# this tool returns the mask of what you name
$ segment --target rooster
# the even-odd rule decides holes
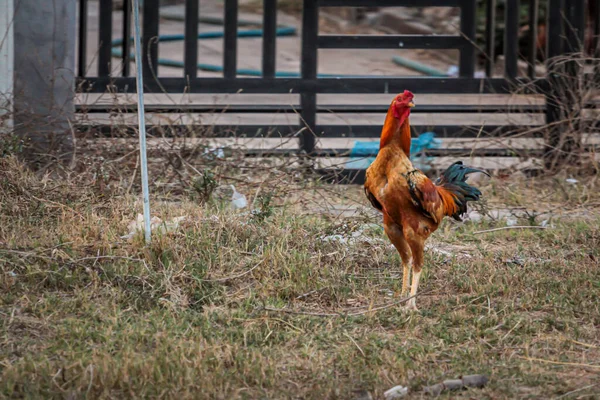
[[[477,201],[482,194],[478,189],[466,183],[467,175],[478,171],[489,176],[485,171],[465,166],[460,160],[454,163],[433,183],[424,173],[413,167],[410,158],[411,132],[409,118],[414,96],[410,91],[405,91],[395,97],[388,110],[380,138],[380,148],[376,158],[367,170],[364,188],[366,196],[374,208],[382,212],[385,233],[399,253],[403,264],[402,296],[407,294],[411,266],[412,268],[412,283],[407,308],[417,310],[415,298],[423,265],[424,242],[438,227],[444,217],[449,216],[461,222],[461,216],[467,212],[467,201]]]

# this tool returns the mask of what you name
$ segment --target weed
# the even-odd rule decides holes
[[[274,196],[270,193],[260,195],[257,199],[258,207],[252,210],[252,217],[253,221],[260,223],[264,222],[267,219],[273,215],[274,210],[272,202]]]
[[[192,185],[193,192],[192,193],[192,198],[198,200],[201,204],[205,204],[209,202],[215,189],[218,187],[218,183],[212,170],[206,168],[200,175],[200,176],[193,180]]]
[[[15,135],[9,134],[0,135],[0,158],[3,158],[15,155],[15,156],[22,153],[25,145],[25,141],[21,138]]]

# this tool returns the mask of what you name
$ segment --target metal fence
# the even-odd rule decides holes
[[[143,67],[146,90],[151,93],[296,93],[300,95],[300,107],[293,107],[282,104],[225,106],[218,108],[192,104],[184,106],[183,111],[239,113],[300,112],[300,126],[272,126],[240,125],[214,132],[213,136],[267,136],[275,132],[285,136],[299,133],[299,153],[317,157],[343,155],[348,150],[315,148],[315,140],[319,138],[358,137],[378,137],[382,125],[317,125],[317,116],[321,113],[385,112],[387,107],[368,105],[330,105],[323,107],[317,103],[317,94],[348,93],[388,93],[392,95],[407,89],[419,94],[466,94],[509,93],[517,87],[526,87],[538,93],[546,93],[548,101],[543,105],[510,106],[510,112],[545,114],[547,123],[552,124],[561,118],[557,103],[550,100],[559,95],[560,80],[552,78],[553,64],[548,62],[549,76],[536,76],[536,58],[539,52],[537,35],[539,0],[529,0],[528,14],[529,28],[526,54],[519,54],[520,0],[504,0],[504,77],[489,78],[494,67],[496,43],[496,0],[487,0],[485,42],[483,49],[476,44],[476,0],[303,0],[302,24],[301,67],[300,76],[291,78],[276,77],[276,41],[277,19],[276,0],[264,0],[262,35],[262,76],[255,78],[239,77],[237,73],[238,17],[238,0],[224,0],[223,77],[198,77],[199,0],[186,0],[183,69],[181,77],[161,77],[158,52],[159,20],[159,0],[145,0],[143,11]],[[458,77],[335,77],[319,75],[317,69],[318,49],[454,49],[460,52]],[[336,35],[319,33],[319,8],[343,7],[458,7],[460,11],[460,35]],[[99,35],[97,76],[86,76],[87,52],[88,0],[80,0],[78,70],[80,91],[94,93],[131,91],[136,85],[130,74],[130,5],[125,1],[121,40],[116,42],[112,36],[113,0],[99,0]],[[547,0],[546,58],[550,60],[564,54],[581,52],[586,23],[594,25],[593,48],[598,49],[598,14],[586,17],[586,0]],[[415,113],[445,112],[454,113],[485,112],[487,107],[478,105],[443,104],[439,105],[422,105],[414,109]],[[481,126],[437,125],[434,130],[444,137],[481,137]],[[503,125],[485,125],[484,130],[487,136],[521,132],[523,127]],[[119,75],[111,75],[114,44],[121,48],[122,69]],[[484,53],[486,78],[474,78],[477,57]],[[348,170],[341,175],[348,179],[361,178],[362,171]],[[519,75],[518,59],[525,59],[529,65],[526,74]],[[491,149],[480,155],[501,156],[508,153],[505,149]],[[106,112],[110,106],[85,106],[86,112]],[[508,112],[507,106],[488,106],[488,112]],[[418,134],[432,127],[416,125],[413,130]],[[579,63],[574,63],[568,73],[578,74]],[[158,106],[153,110],[170,111],[168,106]],[[447,155],[452,151],[444,150],[437,153]],[[181,111],[182,105],[171,109]],[[275,151],[282,155],[290,151]]]

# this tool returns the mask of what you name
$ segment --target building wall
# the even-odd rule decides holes
[[[74,117],[76,18],[76,2],[72,0],[19,0],[15,3],[14,16],[14,38],[15,42],[14,63],[14,111],[15,133],[27,137],[32,146],[28,155],[33,156],[48,152],[61,158],[68,158],[72,148],[72,135],[70,122]]]
[[[11,99],[13,90],[13,67],[14,45],[12,17],[14,13],[13,8],[13,0],[2,0],[0,3],[0,134],[12,130],[12,103]]]

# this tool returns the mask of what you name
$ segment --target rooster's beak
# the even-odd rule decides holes
[[[407,106],[411,108],[415,107],[415,104],[412,102],[410,102],[406,105],[409,105]]]

